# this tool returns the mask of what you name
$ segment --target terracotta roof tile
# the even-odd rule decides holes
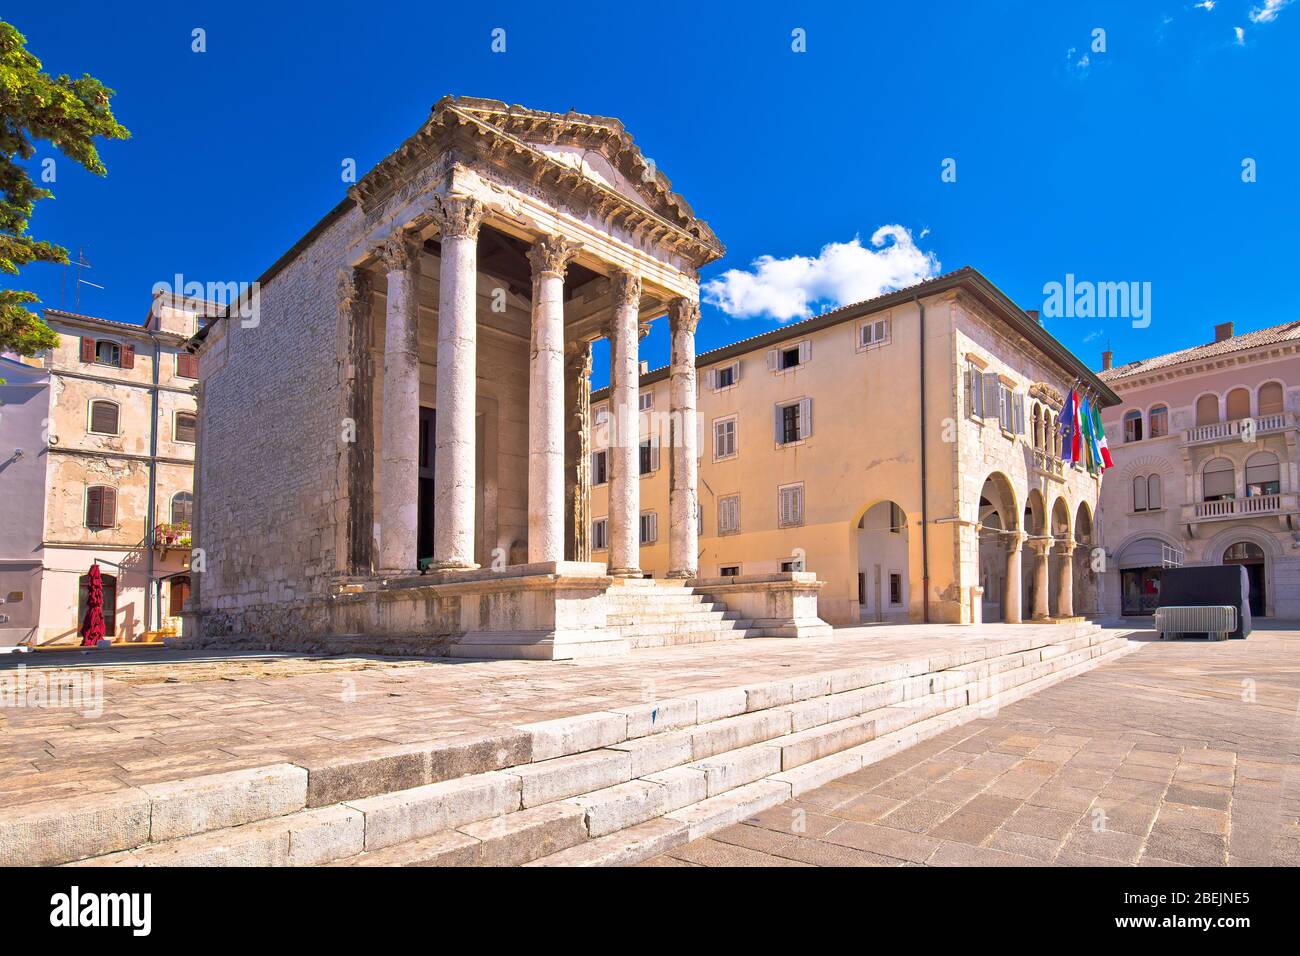
[[[1223,340],[1164,354],[1114,367],[1099,373],[1099,378],[1108,383],[1154,370],[1202,360],[1253,348],[1290,341],[1300,341],[1300,320],[1232,336]]]

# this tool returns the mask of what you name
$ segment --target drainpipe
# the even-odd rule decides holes
[[[920,453],[919,457],[920,473],[922,572],[923,596],[923,623],[930,623],[930,598],[929,591],[930,583],[928,537],[927,462],[926,394],[925,389],[925,308],[918,295],[914,295],[913,300],[919,311],[919,366],[920,410]]]
[[[145,526],[147,555],[145,615],[145,632],[151,630],[154,607],[150,593],[154,586],[155,561],[154,554],[156,486],[159,401],[159,374],[160,346],[155,332],[149,331],[153,343],[151,404],[150,451],[149,466],[148,507]],[[152,599],[156,603],[157,619],[161,622],[161,588]]]

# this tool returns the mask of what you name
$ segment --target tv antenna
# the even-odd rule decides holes
[[[82,270],[94,268],[85,258],[83,248],[78,248],[76,261],[69,263],[65,267],[64,279],[61,290],[61,307],[66,309],[66,282],[68,269],[76,267],[76,275],[74,297],[75,302],[74,309],[79,312],[81,289],[84,284],[101,290],[105,287],[82,277]]]

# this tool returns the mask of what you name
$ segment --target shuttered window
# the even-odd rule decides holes
[[[778,518],[780,527],[789,527],[802,525],[804,518],[804,488],[803,483],[779,487],[779,511]]]
[[[191,525],[193,520],[193,494],[188,492],[180,492],[173,496],[171,504],[171,523],[178,524]]]
[[[196,416],[190,413],[178,412],[175,417],[175,441],[182,443],[196,443],[196,427],[197,423]]]
[[[187,352],[179,352],[176,357],[176,373],[178,377],[193,379],[198,379],[198,360],[196,356]]]
[[[90,424],[89,429],[92,433],[110,435],[118,435],[119,421],[119,407],[111,401],[96,400],[91,403],[90,412]]]
[[[1277,456],[1269,452],[1259,452],[1247,459],[1245,470],[1246,492],[1248,498],[1263,495],[1272,495],[1280,493],[1280,468]]]
[[[85,524],[88,528],[95,529],[113,528],[116,524],[116,490],[108,486],[91,486],[87,491]]]
[[[979,366],[973,362],[969,362],[966,377],[967,399],[967,411],[970,416],[976,418],[984,418],[984,410],[983,373]]]
[[[737,452],[737,419],[733,417],[714,422],[714,460],[721,460],[734,456]]]
[[[656,543],[657,539],[657,515],[653,512],[648,512],[640,515],[640,544],[644,545]]]
[[[604,550],[608,548],[608,522],[606,518],[595,519],[592,523],[591,536],[591,545],[593,550]]]
[[[1203,475],[1203,501],[1225,500],[1235,498],[1235,469],[1233,463],[1225,458],[1216,458],[1206,465]]]
[[[720,498],[718,504],[718,531],[719,535],[728,534],[734,534],[740,532],[740,501],[737,495]]]
[[[607,451],[601,450],[592,453],[591,474],[591,481],[594,486],[605,484],[608,480],[608,460]]]
[[[804,398],[798,401],[775,406],[775,441],[779,444],[787,444],[807,439],[812,435],[811,399]]]

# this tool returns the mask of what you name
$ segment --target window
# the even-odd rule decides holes
[[[982,420],[985,416],[984,402],[983,373],[982,368],[972,360],[969,360],[966,378],[967,394],[967,411],[970,416]]]
[[[134,347],[128,344],[120,344],[110,341],[85,337],[81,338],[80,359],[83,363],[99,364],[128,369],[134,368]]]
[[[176,376],[191,379],[198,379],[198,360],[197,356],[187,352],[178,352],[176,356]]]
[[[638,400],[638,405],[639,411],[646,411],[654,408],[654,396],[652,392],[639,393]]]
[[[789,559],[781,562],[781,572],[800,572],[804,570],[802,559]]]
[[[604,550],[608,548],[608,522],[606,517],[593,520],[591,528],[591,545],[593,550]]]
[[[177,412],[175,418],[175,441],[179,443],[186,443],[193,444],[196,440],[197,417],[194,413]]]
[[[741,565],[726,565],[719,567],[719,577],[737,577],[740,575]]]
[[[1229,500],[1235,498],[1235,470],[1231,461],[1221,457],[1212,460],[1205,467],[1203,474],[1203,501]]]
[[[117,435],[119,427],[119,406],[113,402],[102,400],[91,401],[89,431],[96,434]]]
[[[890,533],[900,534],[905,526],[906,522],[905,514],[897,504],[891,501],[890,504],[890,525],[889,529]]]
[[[788,444],[804,440],[811,436],[812,432],[811,399],[803,399],[798,401],[776,406],[775,425],[775,439],[777,444]]]
[[[1162,487],[1161,476],[1154,474],[1147,477],[1147,490],[1148,510],[1154,511],[1162,509]]]
[[[116,343],[105,341],[98,341],[95,347],[95,363],[117,367],[121,367],[121,347]]]
[[[1278,414],[1283,411],[1284,403],[1283,386],[1277,382],[1270,382],[1260,386],[1258,394],[1258,408],[1260,416]]]
[[[101,581],[103,601],[102,606],[102,613],[105,630],[105,637],[110,638],[116,636],[116,601],[117,580],[114,575],[101,574]],[[78,626],[85,620],[88,602],[90,582],[89,575],[81,575],[79,579]]]
[[[714,390],[723,390],[738,383],[740,370],[739,362],[710,370],[712,386]]]
[[[1251,414],[1250,409],[1250,392],[1244,388],[1235,388],[1228,393],[1226,401],[1227,421],[1234,421],[1249,418]]]
[[[719,535],[739,533],[740,529],[740,502],[738,496],[734,495],[720,498],[718,502],[718,531]]]
[[[96,530],[116,527],[116,490],[108,486],[92,486],[87,489],[85,520],[85,527]]]
[[[1032,410],[1032,433],[1033,447],[1040,450],[1045,448],[1044,439],[1045,431],[1043,427],[1042,412],[1040,405],[1035,403]]]
[[[1199,396],[1196,403],[1196,425],[1201,426],[1219,423],[1219,401],[1217,396],[1212,394]]]
[[[593,485],[600,485],[605,484],[608,480],[608,456],[606,450],[592,452],[591,473],[591,480]]]
[[[790,527],[803,525],[804,516],[804,487],[802,483],[783,486],[779,487],[779,508],[778,521],[779,527]]]
[[[1148,510],[1147,495],[1147,482],[1145,476],[1139,476],[1134,478],[1133,483],[1133,510],[1136,512]]]
[[[1134,512],[1162,510],[1162,487],[1160,475],[1153,474],[1149,476],[1136,476],[1133,481],[1133,508]]]
[[[714,422],[714,461],[723,460],[737,455],[737,418],[733,416],[728,418],[720,420]]]
[[[640,515],[639,529],[641,545],[654,544],[657,540],[657,515],[653,512],[647,512]]]
[[[660,462],[659,445],[651,438],[641,440],[639,448],[639,475],[645,475],[658,470]]]
[[[1000,425],[1004,431],[1014,434],[1024,434],[1024,417],[1023,396],[1016,392],[1006,383],[998,382],[998,416]]]
[[[1136,410],[1130,410],[1123,415],[1123,434],[1125,443],[1141,441],[1143,437],[1143,423],[1141,411]]]
[[[193,494],[188,492],[179,492],[171,499],[171,523],[190,525],[193,520]]]
[[[790,348],[782,351],[780,359],[780,366],[782,370],[793,368],[797,367],[800,363],[800,353],[798,348]]]
[[[1149,437],[1154,439],[1168,434],[1168,407],[1164,405],[1155,405],[1150,411],[1148,417]]]
[[[891,606],[901,606],[903,603],[902,588],[902,575],[898,572],[890,572],[889,577],[889,601]]]
[[[811,342],[805,341],[795,345],[771,350],[767,353],[767,364],[770,371],[778,372],[798,368],[809,360],[811,349]]]
[[[1278,458],[1270,452],[1259,452],[1249,457],[1246,462],[1245,470],[1246,492],[1247,497],[1254,497],[1264,495],[1275,495],[1280,493],[1280,470]]]
[[[859,349],[865,349],[887,344],[890,338],[890,321],[888,317],[865,323],[859,327]]]

